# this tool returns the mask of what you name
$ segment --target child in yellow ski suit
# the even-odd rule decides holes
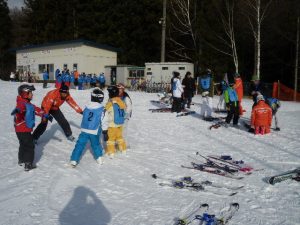
[[[126,153],[126,144],[123,138],[123,127],[125,120],[125,112],[126,106],[119,96],[119,89],[115,86],[111,86],[107,88],[109,95],[109,99],[105,107],[105,115],[103,121],[103,136],[105,141],[107,145],[106,154],[111,158],[113,158],[115,153],[115,144],[117,143],[118,148],[122,153]]]

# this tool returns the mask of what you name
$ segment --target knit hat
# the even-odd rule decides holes
[[[178,78],[180,75],[180,73],[176,71],[173,71],[173,77],[174,77]]]
[[[264,101],[265,100],[263,95],[259,94],[259,96],[258,94],[256,98],[257,102],[260,101]]]

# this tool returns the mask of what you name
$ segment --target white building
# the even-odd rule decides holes
[[[170,83],[172,76],[172,72],[175,71],[179,72],[182,78],[185,76],[186,72],[191,72],[193,76],[194,74],[194,64],[185,62],[165,62],[161,63],[145,63],[145,68],[146,80],[151,82],[160,83]]]
[[[139,67],[131,65],[110,65],[105,67],[105,72],[106,84],[110,85],[113,84],[122,83],[128,87],[131,86],[132,82],[137,81],[141,83],[145,79],[144,74],[145,67]]]
[[[16,68],[19,72],[28,71],[34,74],[38,78],[42,79],[42,73],[48,69],[50,80],[54,80],[54,73],[56,69],[62,69],[66,68],[71,71],[76,70],[81,73],[84,72],[87,74],[98,74],[105,71],[105,65],[117,65],[117,55],[118,49],[105,45],[98,44],[87,40],[75,40],[71,41],[67,41],[37,45],[23,47],[16,49]]]

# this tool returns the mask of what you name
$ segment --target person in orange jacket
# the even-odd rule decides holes
[[[53,90],[47,93],[42,102],[41,108],[43,109],[46,114],[49,114],[53,116],[55,120],[56,120],[63,130],[68,140],[73,141],[76,139],[72,136],[72,133],[69,122],[66,119],[61,111],[59,107],[66,101],[76,112],[82,114],[82,110],[73,99],[70,95],[69,91],[69,87],[63,84],[62,84],[60,88],[58,89]],[[41,122],[34,131],[33,133],[33,137],[35,142],[36,143],[39,138],[45,131],[47,127],[48,121],[48,119],[44,118],[43,118]]]
[[[243,95],[243,82],[241,78],[239,73],[235,73],[234,77],[235,79],[234,89],[236,90],[238,96],[239,106],[239,113],[241,117],[245,111],[246,110],[243,110],[241,103],[242,103]]]
[[[262,134],[262,135],[270,133],[270,129],[272,122],[272,110],[270,106],[266,103],[265,102],[264,98],[262,95],[258,95],[257,98],[257,105],[254,106],[251,113],[251,126],[254,130],[254,133],[257,134]]]

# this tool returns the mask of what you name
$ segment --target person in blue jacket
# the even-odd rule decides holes
[[[84,73],[82,74],[80,74],[78,80],[78,90],[83,90],[84,78]]]
[[[43,74],[43,88],[47,88],[47,83],[49,79],[49,75],[46,69]]]
[[[83,112],[83,116],[81,124],[81,132],[78,139],[74,149],[71,155],[71,163],[70,161],[71,166],[76,167],[80,160],[83,152],[88,141],[90,141],[92,150],[94,155],[94,157],[98,164],[102,164],[103,162],[102,158],[103,154],[103,150],[102,146],[100,142],[100,136],[102,132],[102,122],[104,115],[104,107],[102,104],[104,98],[104,94],[99,88],[95,88],[91,93],[91,101],[86,107]]]
[[[105,78],[104,73],[101,73],[99,76],[98,80],[100,85],[100,89],[101,87],[102,91],[105,86],[106,81]]]

